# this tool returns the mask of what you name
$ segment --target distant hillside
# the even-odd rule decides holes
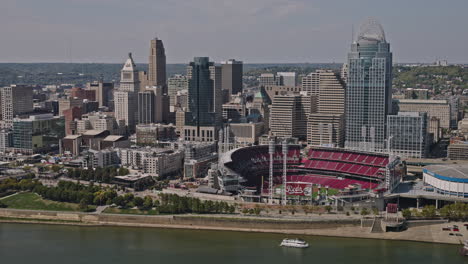
[[[0,86],[15,84],[44,85],[51,84],[60,84],[67,83],[77,85],[83,85],[87,82],[95,81],[101,78],[105,81],[118,81],[120,77],[120,71],[122,64],[84,63],[0,63]],[[306,71],[319,68],[339,68],[342,64],[317,64],[295,63],[289,64],[244,64],[244,72],[248,72],[257,69],[261,72],[280,71],[286,71],[288,70],[301,72],[301,68]],[[186,71],[186,64],[167,64],[167,75],[171,76],[175,74],[184,74]],[[147,64],[136,64],[140,70],[147,70]]]

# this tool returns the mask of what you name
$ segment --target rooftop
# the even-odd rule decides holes
[[[451,165],[431,165],[424,167],[424,169],[437,174],[441,176],[444,176],[452,178],[464,179],[468,179],[468,165],[453,164]]]
[[[115,135],[111,135],[107,136],[105,139],[104,137],[104,141],[114,141],[114,142],[125,138],[123,136]]]
[[[447,100],[428,100],[410,99],[398,99],[397,102],[405,104],[405,103],[426,104],[448,104]]]

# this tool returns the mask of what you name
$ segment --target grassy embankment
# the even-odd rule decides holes
[[[1,202],[7,205],[7,208],[14,209],[42,210],[51,211],[81,211],[78,204],[62,202],[58,202],[44,199],[35,193],[26,192],[28,193],[19,193],[15,195],[0,199]],[[88,206],[94,208],[95,210],[95,206]]]
[[[149,210],[131,209],[123,209],[107,207],[103,212],[103,213],[116,214],[123,214],[142,215],[158,215],[158,213],[157,211],[153,209]]]

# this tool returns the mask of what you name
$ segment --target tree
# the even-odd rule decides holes
[[[402,216],[406,219],[407,219],[411,218],[412,214],[411,210],[409,209],[404,209],[402,212]]]
[[[362,216],[368,215],[369,213],[370,212],[366,209],[368,208],[362,208],[361,213]]]
[[[141,207],[142,206],[144,202],[143,198],[139,197],[135,197],[133,200],[134,205],[138,207]]]
[[[151,209],[153,206],[153,202],[151,197],[149,196],[147,196],[144,198],[143,207],[146,211],[147,210]]]
[[[433,218],[437,216],[437,211],[434,205],[426,205],[422,210],[422,216],[429,218]]]
[[[118,196],[113,199],[113,203],[117,205],[117,206],[124,207],[125,207],[126,203],[125,198],[124,200],[123,196]]]
[[[374,215],[378,215],[379,214],[379,210],[375,207],[374,208],[373,206],[372,211]]]
[[[129,174],[129,170],[126,168],[123,167],[119,168],[118,174],[121,176],[124,176]]]

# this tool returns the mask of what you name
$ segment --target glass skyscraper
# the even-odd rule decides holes
[[[357,39],[351,44],[351,51],[348,55],[348,69],[346,99],[346,136],[345,147],[351,149],[369,151],[384,151],[386,146],[386,122],[387,116],[391,111],[392,60],[392,54],[390,51],[390,44],[386,41],[384,31],[381,25],[374,20],[369,20],[361,26]]]
[[[210,141],[216,137],[216,129],[220,126],[221,116],[221,112],[220,107],[222,102],[219,91],[217,91],[220,87],[215,85],[216,80],[213,79],[219,74],[215,74],[217,69],[213,62],[210,62],[208,57],[195,57],[193,62],[190,63],[187,70],[188,80],[188,112],[185,113],[185,133],[186,139],[195,139],[199,138],[203,141]]]

